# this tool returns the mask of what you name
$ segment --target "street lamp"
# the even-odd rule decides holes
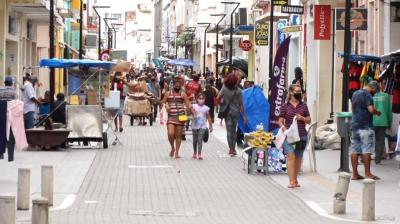
[[[100,61],[101,59],[101,17],[97,10],[98,9],[110,8],[110,6],[93,6],[93,8],[98,17],[98,57]]]
[[[230,46],[229,63],[230,67],[232,67],[233,47],[233,16],[235,11],[236,11],[240,4],[240,2],[227,2],[223,1],[222,4],[236,4],[236,6],[232,12],[231,14],[230,29]]]
[[[50,46],[49,53],[50,58],[53,59],[55,56],[54,41],[55,43],[55,23],[54,0],[50,0],[50,13],[49,17],[50,17],[49,37],[49,42]],[[55,70],[54,68],[50,68],[50,75],[49,79],[50,85],[49,84],[50,96],[50,111],[53,111],[54,107],[55,84]]]
[[[80,18],[79,29],[80,35],[79,39],[80,37],[79,46],[79,59],[82,59],[83,57],[83,0],[80,0]]]
[[[116,48],[117,44],[116,46],[117,40],[116,42],[117,36],[117,31],[115,27],[116,26],[121,26],[125,24],[119,23],[111,23],[111,25],[114,31],[114,48]]]
[[[198,23],[198,25],[207,25],[204,32],[204,48],[203,63],[203,74],[205,74],[206,57],[206,53],[207,43],[206,45],[207,37],[207,31],[209,28],[211,24],[212,23]]]
[[[172,32],[170,32],[176,34],[175,37],[175,59],[179,58],[178,57],[177,52],[178,47],[177,49],[177,39],[180,34],[180,32],[174,31]]]
[[[191,49],[192,51],[192,47],[193,43],[192,44],[193,39],[192,34],[196,31],[196,27],[187,27],[185,28],[185,32],[186,32],[184,41],[185,43],[185,59],[187,59],[187,44],[186,46],[187,38],[187,34],[190,34],[191,36]]]
[[[218,60],[219,54],[218,56],[219,48],[219,25],[222,21],[225,18],[226,14],[212,14],[209,16],[221,16],[221,18],[217,24],[216,25],[216,57],[215,68],[216,76],[218,79]]]
[[[111,47],[112,43],[112,40],[110,40],[110,36],[112,36],[112,33],[111,28],[107,22],[109,20],[118,20],[118,18],[107,18],[109,17],[102,19],[104,20],[107,27],[108,39],[108,49],[111,49],[112,45]]]

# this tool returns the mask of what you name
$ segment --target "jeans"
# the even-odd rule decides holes
[[[202,150],[203,139],[206,129],[192,129],[193,137],[193,145],[194,153],[195,153],[199,152],[197,153],[201,154]]]
[[[292,153],[294,153],[296,157],[300,157],[299,158],[303,157],[303,155],[305,148],[307,144],[307,136],[300,136],[300,141],[296,143],[292,144],[290,144],[285,140],[282,146],[286,155]]]
[[[374,128],[375,132],[375,161],[376,163],[380,163],[382,159],[384,151],[385,151],[385,143],[386,131],[387,127],[376,127]]]
[[[24,114],[24,119],[25,129],[30,129],[34,128],[35,125],[34,112],[32,111],[29,112]]]
[[[234,114],[228,113],[228,114],[225,119],[225,121],[227,132],[227,139],[229,147],[229,149],[235,149],[236,144],[237,132],[236,134],[237,129],[237,125],[239,120],[240,114]]]

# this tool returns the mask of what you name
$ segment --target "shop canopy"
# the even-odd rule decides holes
[[[382,62],[400,61],[400,49],[398,49],[398,50],[384,55],[380,58],[382,58]]]
[[[350,54],[349,56],[349,60],[354,62],[361,61],[365,61],[376,62],[380,63],[381,62],[381,58],[376,56],[368,55],[362,55]],[[338,52],[339,57],[343,58],[344,57],[344,53],[342,52]]]
[[[110,69],[116,63],[112,62],[95,60],[83,59],[60,59],[55,58],[51,59],[44,59],[40,60],[40,64],[39,62],[40,67],[57,68],[68,68],[80,66],[87,67],[95,67],[99,68]]]

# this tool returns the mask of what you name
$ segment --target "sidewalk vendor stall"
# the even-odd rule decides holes
[[[103,107],[103,100],[109,93],[109,72],[114,63],[94,60],[62,59],[42,59],[40,62],[40,67],[55,68],[62,68],[66,70],[67,84],[68,86],[66,96],[68,95],[69,103],[66,107],[66,127],[71,131],[68,136],[68,142],[82,142],[86,145],[90,142],[103,142],[103,148],[108,148],[108,138],[107,133],[110,128],[110,123],[106,112],[108,108]],[[119,140],[115,133],[116,140]]]

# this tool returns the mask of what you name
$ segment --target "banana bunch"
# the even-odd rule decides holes
[[[268,148],[271,146],[273,139],[274,141],[272,133],[268,132],[260,131],[256,131],[250,133],[245,136],[245,140],[249,145],[253,147],[264,148]]]

